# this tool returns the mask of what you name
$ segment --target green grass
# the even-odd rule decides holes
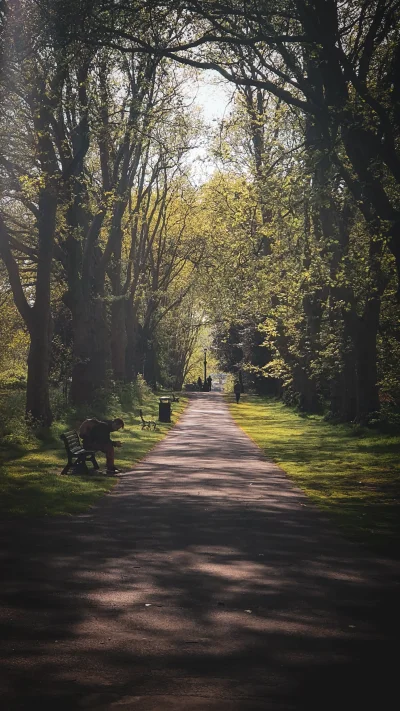
[[[333,425],[316,416],[302,416],[279,402],[259,397],[245,395],[238,406],[229,399],[229,407],[237,423],[261,448],[268,458],[279,464],[320,509],[324,510],[351,538],[365,544],[382,553],[398,557],[400,553],[400,436],[385,435],[373,430],[362,429],[347,425]]]
[[[80,476],[74,475],[60,476],[60,472],[66,463],[66,451],[58,436],[65,430],[79,427],[79,422],[71,420],[67,423],[57,422],[42,440],[33,439],[16,445],[0,441],[0,513],[1,517],[70,515],[83,512],[92,506],[98,498],[110,491],[118,480],[114,478],[99,475]],[[140,405],[135,405],[133,411],[120,413],[125,422],[125,430],[116,433],[123,446],[116,450],[116,465],[122,470],[128,470],[148,452],[167,432],[176,421],[187,403],[187,398],[181,396],[179,403],[173,403],[172,424],[159,424],[156,431],[141,430],[138,412]],[[158,419],[158,400],[154,394],[142,405],[145,418]],[[97,457],[101,469],[105,470],[105,455],[99,453]]]

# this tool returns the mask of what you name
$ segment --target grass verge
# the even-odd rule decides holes
[[[302,416],[279,402],[255,396],[246,395],[238,406],[228,398],[230,410],[236,422],[260,447],[268,458],[279,464],[320,509],[324,510],[343,530],[351,538],[367,545],[379,553],[396,557],[400,557],[400,436],[385,435],[378,432],[346,425],[333,425],[316,416]]]
[[[66,455],[63,443],[59,439],[60,434],[67,429],[78,428],[79,422],[70,420],[66,422],[56,422],[50,431],[40,440],[34,439],[17,444],[0,443],[0,514],[2,518],[17,516],[46,516],[78,514],[85,511],[93,505],[99,497],[110,491],[118,479],[99,475],[80,476],[76,475],[59,476],[61,471],[66,462]],[[123,470],[129,470],[138,461],[164,436],[177,420],[185,407],[188,399],[180,396],[179,402],[172,405],[172,424],[159,423],[155,431],[142,430],[138,413],[139,405],[129,412],[117,413],[125,420],[125,429],[116,433],[123,446],[116,450],[116,465]],[[145,401],[142,406],[145,418],[158,419],[158,399],[154,395]],[[105,469],[105,455],[98,453],[97,459],[102,470]]]

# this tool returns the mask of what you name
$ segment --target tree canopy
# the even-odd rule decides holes
[[[1,294],[10,333],[21,333],[27,349],[27,412],[35,421],[52,422],[49,383],[59,360],[71,403],[89,403],[98,391],[143,375],[150,383],[180,387],[189,376],[201,332],[207,323],[219,362],[257,387],[290,399],[306,410],[326,410],[339,419],[368,421],[383,409],[396,408],[400,398],[398,301],[400,264],[400,97],[399,6],[395,0],[361,0],[356,2],[297,0],[259,3],[252,0],[144,2],[26,0],[16,3],[5,0],[0,6],[1,40],[0,218]],[[234,89],[231,110],[213,129],[205,124],[186,92],[195,75],[211,69]],[[199,139],[206,141],[214,164],[214,173],[201,185],[193,167]],[[3,360],[10,352],[12,339],[0,334]]]

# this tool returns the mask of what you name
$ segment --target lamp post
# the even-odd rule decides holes
[[[206,385],[207,377],[207,360],[206,358],[207,348],[204,348],[204,385]]]

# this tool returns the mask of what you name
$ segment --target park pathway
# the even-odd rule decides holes
[[[124,475],[113,493],[87,514],[75,517],[2,525],[2,573],[1,710],[32,709],[64,711],[79,709],[154,711],[254,711],[394,709],[389,699],[397,681],[395,612],[399,603],[395,563],[375,559],[362,549],[344,540],[277,467],[264,459],[260,451],[234,423],[219,393],[195,394],[179,423],[132,472]]]

